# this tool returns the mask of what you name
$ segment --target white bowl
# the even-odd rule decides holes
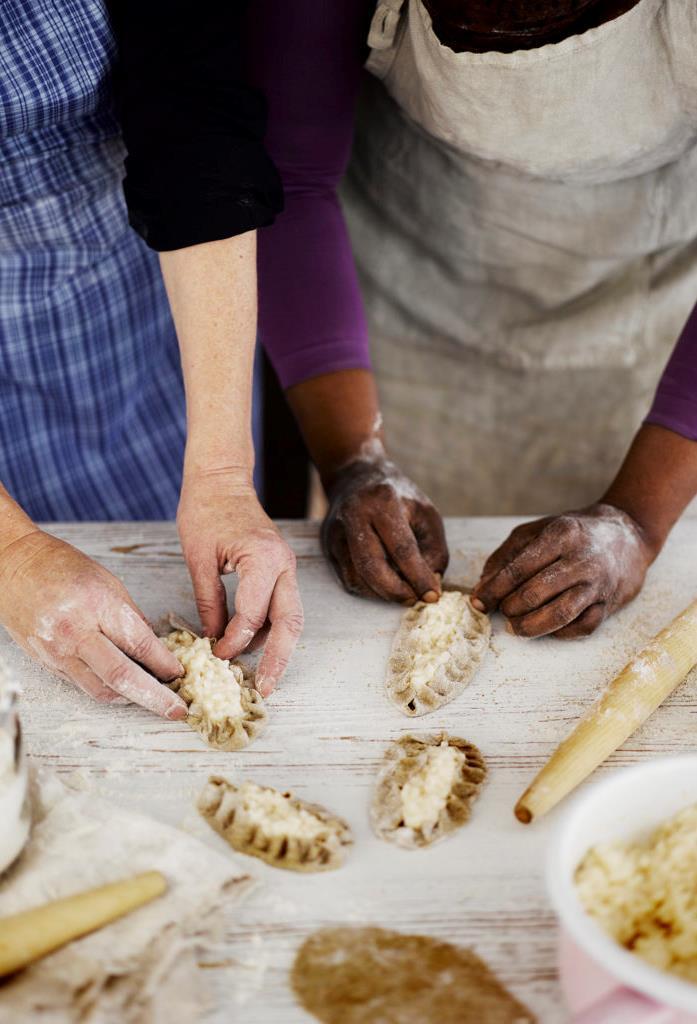
[[[685,1021],[684,1013],[697,1016],[697,985],[653,967],[615,942],[584,910],[574,883],[574,872],[590,847],[611,842],[641,839],[685,807],[697,803],[697,753],[656,759],[612,774],[576,798],[561,821],[548,854],[547,881],[549,895],[566,937],[570,938],[562,967],[562,981],[569,999],[569,988],[583,992],[584,974],[592,973],[584,966],[585,957],[591,962],[597,978],[606,977],[611,987],[619,982],[657,1004],[683,1012],[660,1019]],[[584,1018],[611,1021],[610,1015]]]

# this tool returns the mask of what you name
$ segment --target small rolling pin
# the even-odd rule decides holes
[[[167,884],[163,875],[156,871],[151,871],[127,880],[114,883],[56,901],[0,920],[0,978],[14,973],[69,942],[85,935],[119,918],[156,898],[166,890]]]
[[[610,684],[601,698],[555,751],[515,806],[515,816],[525,824],[545,814],[582,782],[591,772],[626,741],[680,683],[697,663],[697,601],[695,601],[649,642],[624,668]]]

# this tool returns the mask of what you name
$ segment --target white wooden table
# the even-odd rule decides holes
[[[210,751],[186,725],[161,721],[135,707],[102,707],[30,664],[0,631],[0,655],[16,666],[24,686],[23,717],[29,755],[64,776],[80,770],[101,795],[198,833],[207,828],[193,809],[193,799],[210,772],[291,789],[304,798],[320,801],[350,821],[357,841],[345,867],[333,873],[299,877],[241,857],[261,883],[245,904],[231,908],[224,924],[224,956],[237,964],[234,991],[220,991],[220,1010],[211,1018],[221,1023],[244,1018],[252,1024],[294,1024],[311,1019],[295,1005],[287,984],[287,971],[301,939],[319,926],[331,923],[368,923],[431,935],[474,948],[545,1024],[565,1021],[555,971],[555,923],[543,889],[543,862],[549,835],[559,814],[526,828],[511,814],[515,800],[559,740],[631,653],[693,598],[697,589],[697,521],[679,524],[638,599],[591,639],[569,643],[550,640],[526,642],[507,634],[499,617],[495,618],[492,649],[479,675],[459,699],[427,718],[408,720],[386,701],[383,691],[385,664],[401,610],[349,597],[340,590],[320,557],[314,524],[288,524],[284,530],[297,554],[306,615],[305,634],[283,684],[269,702],[270,722],[267,733],[248,750],[237,754]],[[491,776],[469,824],[453,838],[429,850],[410,852],[379,842],[368,827],[367,808],[375,771],[387,742],[405,732],[445,728],[478,744],[488,762]],[[170,609],[196,619],[188,578],[172,524],[104,524],[52,527],[53,531],[93,556],[122,578],[145,613],[154,620]],[[690,679],[600,773],[656,755],[693,749],[697,732],[696,690]],[[484,558],[515,524],[509,519],[450,520],[451,579],[473,583]],[[218,990],[230,987],[230,973],[220,969]]]

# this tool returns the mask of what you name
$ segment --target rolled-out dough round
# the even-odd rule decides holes
[[[473,952],[427,936],[407,935],[375,927],[337,927],[323,929],[310,936],[299,949],[291,973],[292,988],[302,1006],[324,1024],[534,1024],[535,1017],[505,989],[483,961]]]

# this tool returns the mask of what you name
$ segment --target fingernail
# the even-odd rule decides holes
[[[180,720],[186,717],[188,709],[183,704],[175,704],[166,713],[165,717],[169,720]]]
[[[478,598],[472,596],[471,601],[472,606],[477,610],[481,612],[486,611],[485,606],[482,601]]]
[[[422,597],[422,601],[429,603],[433,603],[439,600],[439,594],[433,590],[428,590]]]
[[[255,687],[260,694],[265,698],[269,696],[274,691],[274,683],[263,678],[258,677],[255,681]]]
[[[516,634],[514,629],[510,621],[506,621],[506,629],[508,633],[515,636]]]
[[[240,631],[241,637],[244,641],[243,645],[243,649],[247,648],[256,635],[254,631],[250,628],[242,628]]]

